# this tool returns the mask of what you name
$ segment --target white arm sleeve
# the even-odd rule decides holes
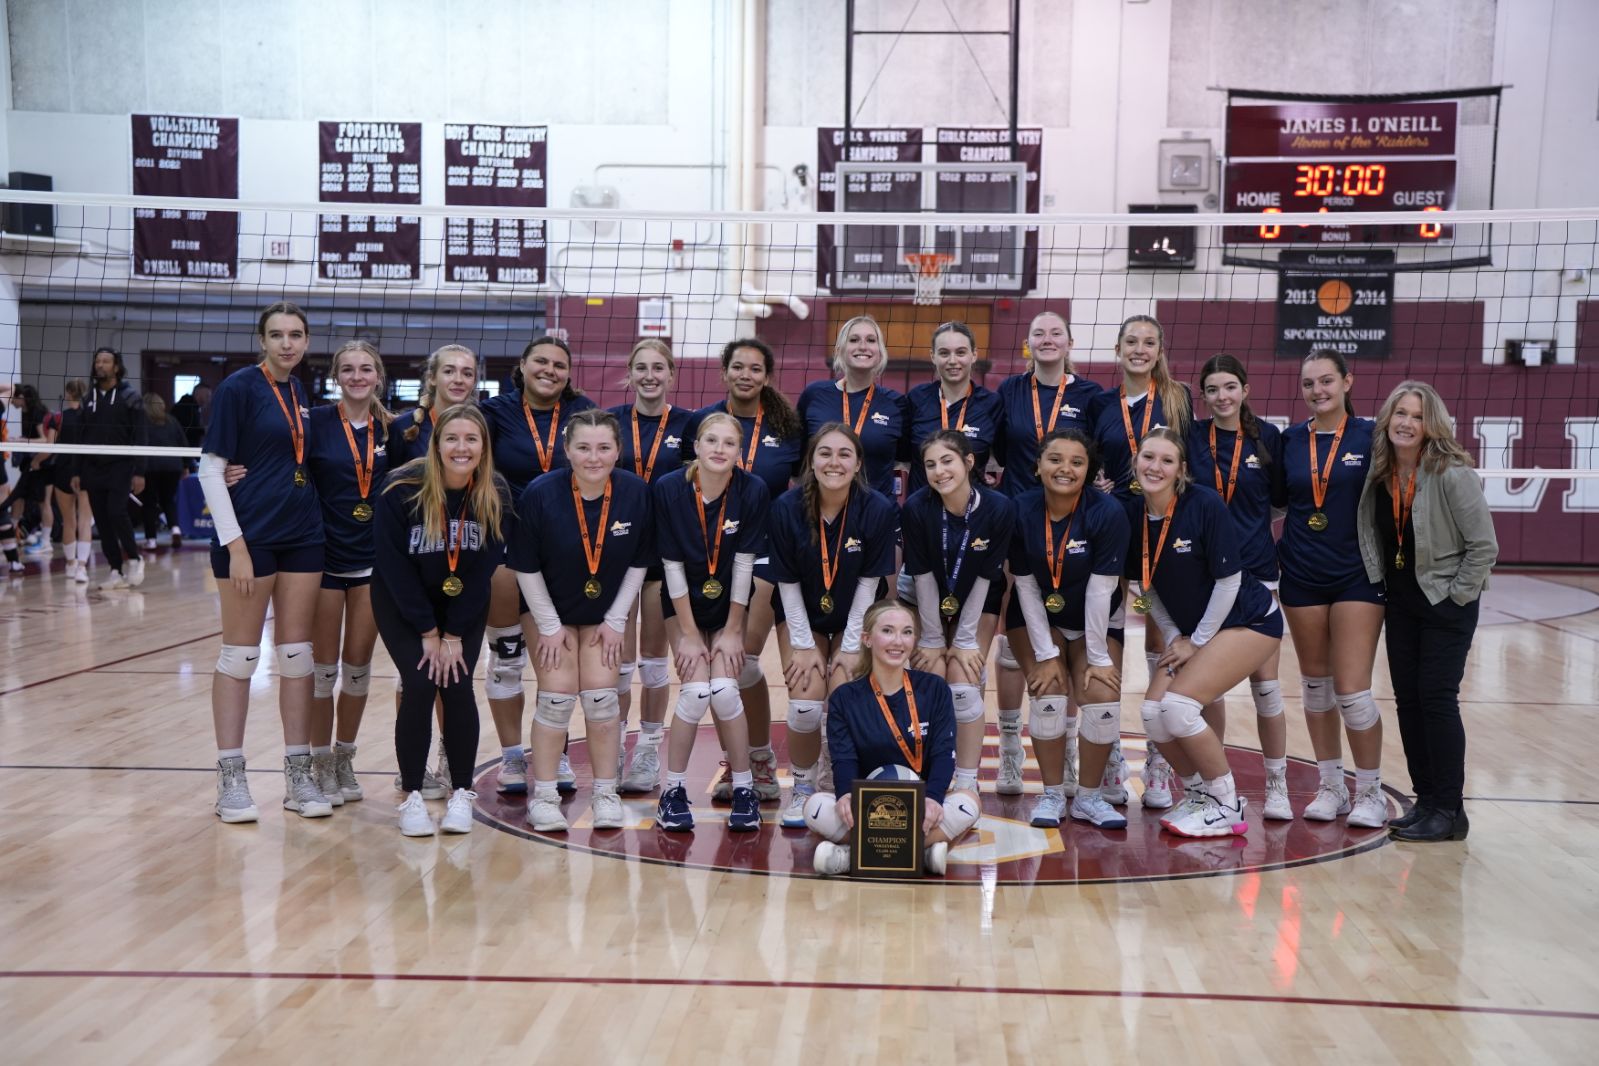
[[[917,609],[922,631],[917,645],[924,648],[945,649],[939,607],[938,585],[933,573],[914,575],[913,581],[917,598]]]
[[[646,575],[646,569],[642,567],[630,567],[626,572],[623,581],[611,606],[605,615],[604,620],[616,633],[624,633]]]
[[[855,593],[840,645],[840,651],[852,654],[858,653],[861,649],[861,643],[864,615],[870,607],[877,590],[878,578],[862,576],[858,579]]]
[[[555,636],[561,632],[562,623],[555,609],[542,573],[538,572],[528,573],[516,572],[517,582],[541,635],[546,636]]]
[[[1234,605],[1241,586],[1242,572],[1217,580],[1199,624],[1190,638],[1195,647],[1202,647],[1214,637]]]
[[[664,581],[666,585],[669,598],[674,599],[688,596],[688,589],[684,565],[681,561],[663,560]]]
[[[953,647],[964,650],[975,650],[977,646],[977,631],[990,583],[988,579],[980,577],[976,579],[960,614],[956,630],[951,642]]]
[[[1167,647],[1182,635],[1168,613],[1158,595],[1153,589],[1146,590],[1151,602],[1151,607],[1148,617],[1153,619],[1163,636]]]
[[[213,453],[203,453],[199,464],[198,476],[207,508],[210,512],[218,544],[225,546],[243,535],[231,502],[231,497],[225,481],[226,459]]]
[[[1090,665],[1100,667],[1114,665],[1108,650],[1107,636],[1109,625],[1110,605],[1113,595],[1119,584],[1119,578],[1114,575],[1104,575],[1094,574],[1089,577],[1085,601],[1085,635],[1087,660]]]
[[[753,584],[753,571],[755,563],[755,555],[748,553],[736,553],[734,559],[731,596],[733,602],[748,606],[751,596]]]
[[[778,588],[789,636],[790,646],[795,649],[808,650],[815,647],[815,640],[810,627],[802,590],[798,583],[780,582]]]
[[[1043,662],[1058,656],[1059,650],[1051,636],[1048,618],[1035,577],[1031,575],[1020,575],[1015,578],[1014,594],[1018,597],[1028,636],[1036,661]]]

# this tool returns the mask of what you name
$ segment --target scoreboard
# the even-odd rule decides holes
[[[1223,201],[1226,212],[1271,214],[1317,212],[1450,211],[1456,196],[1458,101],[1405,102],[1234,104],[1228,107]],[[1283,226],[1266,219],[1257,227],[1225,227],[1223,243],[1276,244],[1357,244],[1436,243],[1452,236],[1446,224]]]

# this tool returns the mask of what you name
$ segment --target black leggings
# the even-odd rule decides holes
[[[174,527],[179,523],[177,501],[178,486],[182,471],[164,471],[145,474],[145,490],[139,496],[142,506],[142,517],[146,540],[154,540],[160,529],[159,516],[165,514],[167,526]]]
[[[371,584],[373,613],[383,642],[400,675],[402,693],[395,725],[395,742],[402,786],[407,793],[421,790],[431,738],[436,694],[443,703],[443,747],[450,767],[452,789],[470,789],[480,734],[479,712],[475,700],[472,676],[483,642],[485,621],[478,621],[461,635],[465,677],[440,688],[417,665],[423,654],[421,637],[403,617],[381,580]]]
[[[1447,597],[1437,605],[1431,605],[1412,579],[1407,582],[1389,577],[1385,639],[1404,751],[1417,799],[1450,812],[1460,807],[1462,796],[1466,742],[1459,706],[1458,693],[1479,616],[1479,600],[1462,607]]]

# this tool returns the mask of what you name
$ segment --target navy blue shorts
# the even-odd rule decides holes
[[[1264,617],[1249,623],[1236,626],[1228,626],[1223,628],[1240,628],[1281,640],[1284,633],[1284,619],[1282,610],[1276,609]]]
[[[321,588],[326,590],[347,592],[353,589],[370,585],[371,581],[370,573],[364,576],[354,577],[345,577],[324,572],[321,581]]]
[[[249,546],[248,552],[256,578],[266,578],[279,572],[298,573],[322,573],[324,569],[324,544],[318,544],[284,547],[265,547]],[[230,554],[227,549],[213,544],[211,548],[211,562],[214,578],[227,581],[230,575]]]
[[[1387,602],[1383,584],[1368,581],[1363,575],[1343,582],[1330,585],[1313,585],[1300,583],[1284,571],[1278,589],[1279,602],[1285,607],[1301,607],[1329,605],[1342,602],[1361,602],[1383,605]]]

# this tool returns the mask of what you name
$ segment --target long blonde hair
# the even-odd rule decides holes
[[[1183,385],[1172,377],[1168,360],[1164,329],[1158,320],[1149,315],[1133,315],[1126,319],[1119,328],[1115,344],[1116,359],[1120,365],[1120,343],[1132,325],[1141,323],[1151,325],[1156,330],[1159,347],[1157,358],[1151,373],[1151,378],[1162,405],[1167,424],[1179,435],[1185,435],[1191,416],[1189,396]]]
[[[435,429],[424,455],[405,464],[391,475],[384,489],[385,493],[401,485],[418,487],[412,502],[412,512],[422,520],[425,539],[431,542],[443,539],[445,532],[441,516],[446,502],[443,461],[440,452],[440,442],[449,423],[458,420],[471,421],[480,431],[483,451],[469,489],[468,508],[492,541],[501,541],[501,493],[504,480],[495,473],[488,427],[485,418],[475,403],[462,403],[439,412]]]
[[[374,417],[381,421],[385,429],[392,423],[394,416],[383,404],[381,397],[386,389],[386,373],[380,354],[375,346],[364,340],[357,339],[346,342],[337,349],[331,359],[329,375],[336,386],[341,357],[350,352],[356,352],[368,355],[373,361],[377,374],[377,381],[371,401],[371,410]]]
[[[412,414],[412,425],[406,429],[403,435],[405,440],[414,441],[418,438],[421,423],[436,402],[436,376],[444,357],[448,355],[463,353],[471,358],[475,368],[477,361],[477,356],[473,350],[463,344],[445,344],[431,353],[424,367],[421,389],[416,410]]]
[[[877,321],[871,315],[857,315],[844,322],[836,336],[831,366],[834,373],[842,377],[845,373],[845,351],[850,331],[859,324],[869,324],[876,334],[879,351],[879,361],[873,377],[879,377],[887,367],[889,357],[883,332]]]
[[[920,623],[916,612],[912,607],[897,599],[891,598],[876,601],[867,609],[862,625],[862,637],[871,633],[877,620],[884,614],[891,610],[905,611],[910,617],[916,636],[920,637]],[[867,676],[871,671],[873,658],[870,649],[863,643],[852,676],[857,679]]]
[[[1388,436],[1388,429],[1398,403],[1405,395],[1416,395],[1421,401],[1424,438],[1418,465],[1435,475],[1443,473],[1450,466],[1474,467],[1474,460],[1455,437],[1447,409],[1436,389],[1427,383],[1416,380],[1405,380],[1395,387],[1379,410],[1373,432],[1368,480],[1381,483],[1388,479],[1394,464],[1394,451]]]

